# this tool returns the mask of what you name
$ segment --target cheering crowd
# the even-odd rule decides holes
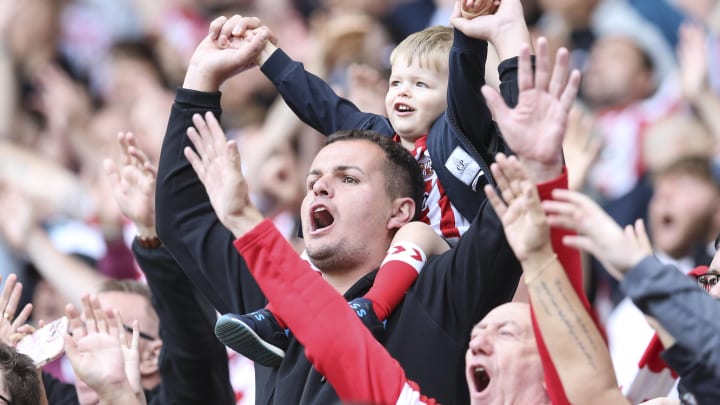
[[[715,404],[720,398],[720,351],[717,344],[720,264],[715,258],[720,238],[720,69],[720,2],[713,0],[415,0],[405,1],[285,0],[261,1],[0,0],[0,162],[0,259],[3,281],[0,297],[0,402],[37,404],[250,404],[434,404],[557,404],[580,403]],[[67,317],[68,329],[48,336],[51,321]]]

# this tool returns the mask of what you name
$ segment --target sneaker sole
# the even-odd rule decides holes
[[[228,347],[258,364],[269,367],[277,367],[281,362],[284,357],[284,351],[276,346],[270,344],[262,339],[247,325],[241,321],[223,314],[217,321],[215,327],[215,334],[222,343]]]

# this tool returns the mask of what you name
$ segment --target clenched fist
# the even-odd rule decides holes
[[[500,0],[461,0],[461,14],[464,18],[469,19],[474,18],[478,16],[485,15],[494,14],[497,10],[500,4]]]

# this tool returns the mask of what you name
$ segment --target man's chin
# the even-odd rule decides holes
[[[327,246],[311,246],[306,245],[306,251],[308,259],[317,267],[322,269],[327,266],[328,262],[330,262],[334,256],[333,253],[338,251],[335,249],[333,249]]]
[[[674,259],[679,259],[687,255],[689,253],[685,253],[690,249],[683,245],[680,240],[674,241],[669,238],[665,240],[659,237],[657,245],[655,245],[657,250],[669,256]]]

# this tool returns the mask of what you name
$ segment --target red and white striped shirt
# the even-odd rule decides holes
[[[645,172],[645,164],[643,153],[644,132],[647,128],[668,115],[679,107],[679,94],[671,83],[663,86],[650,98],[622,108],[607,110],[596,113],[595,130],[602,140],[603,146],[597,160],[590,169],[587,181],[591,189],[599,193],[603,198],[611,200],[618,199],[632,190]]]
[[[433,230],[450,244],[455,245],[461,236],[470,227],[470,220],[461,215],[459,211],[454,207],[440,182],[436,173],[433,169],[429,152],[427,148],[427,135],[416,140],[414,149],[410,151],[420,165],[424,181],[424,197],[420,220],[430,225]],[[396,134],[393,139],[397,142],[401,140]]]

